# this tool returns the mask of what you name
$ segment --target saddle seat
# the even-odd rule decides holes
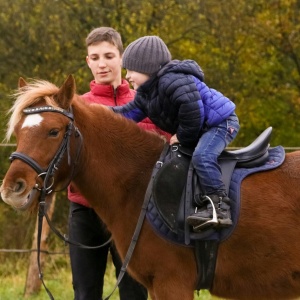
[[[270,144],[270,140],[272,131],[272,127],[269,127],[263,131],[251,144],[246,147],[236,150],[232,150],[230,151],[225,149],[219,157],[219,162],[223,160],[232,160],[236,162],[236,167],[251,168],[263,164],[267,160],[268,156],[268,151]],[[192,156],[194,149],[184,147],[180,145],[178,151],[188,156]]]
[[[224,150],[218,160],[236,160],[237,162],[236,167],[251,168],[263,164],[267,160],[268,156],[268,151],[270,144],[270,140],[272,131],[272,127],[269,127],[263,131],[251,144],[246,147],[237,150],[229,151]]]

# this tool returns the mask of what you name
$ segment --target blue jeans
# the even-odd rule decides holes
[[[216,194],[222,196],[227,196],[226,189],[222,179],[221,169],[218,163],[218,157],[225,148],[236,136],[240,127],[238,118],[234,112],[233,114],[224,121],[218,125],[207,129],[200,138],[193,154],[192,161],[197,174],[200,180],[200,184],[203,195],[209,195]]]

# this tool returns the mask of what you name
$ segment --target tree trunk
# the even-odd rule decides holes
[[[24,294],[26,298],[33,294],[39,292],[41,287],[41,281],[39,277],[39,271],[37,261],[37,252],[33,251],[30,256],[28,269]],[[50,230],[50,228],[44,216],[41,237],[41,241],[40,250],[48,250],[47,240]],[[51,221],[54,210],[56,197],[55,192],[51,198],[50,202],[48,197],[46,202],[51,204],[48,207],[47,213]],[[34,235],[32,245],[32,249],[37,249],[38,222],[38,216],[37,218]],[[45,258],[46,253],[40,252],[40,264],[42,269],[43,269]]]

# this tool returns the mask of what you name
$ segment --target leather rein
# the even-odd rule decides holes
[[[80,243],[70,240],[67,236],[60,233],[53,225],[47,213],[46,196],[53,192],[54,178],[55,173],[58,169],[63,158],[67,153],[68,161],[68,165],[72,165],[72,169],[70,177],[66,186],[68,186],[72,179],[75,173],[75,168],[77,164],[81,151],[83,140],[82,136],[78,128],[74,124],[74,118],[72,109],[68,110],[50,106],[40,106],[42,107],[27,108],[22,111],[25,115],[49,112],[60,113],[70,119],[70,121],[67,127],[61,144],[53,158],[46,169],[42,168],[35,160],[23,153],[19,152],[13,152],[9,158],[11,162],[16,159],[19,159],[26,163],[38,173],[37,179],[39,178],[43,179],[43,183],[41,187],[38,182],[35,184],[34,188],[40,192],[39,200],[38,219],[37,253],[37,260],[39,272],[39,277],[50,299],[54,300],[54,298],[46,286],[43,279],[43,274],[41,270],[40,257],[41,234],[42,232],[43,217],[45,217],[49,226],[54,233],[65,242],[72,245],[87,249],[94,249],[106,246],[111,242],[111,238],[103,244],[98,246],[86,246]],[[75,139],[79,138],[79,145],[76,151],[75,161],[71,162],[70,149],[70,138],[74,131]]]

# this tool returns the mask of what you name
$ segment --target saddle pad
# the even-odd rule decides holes
[[[152,197],[149,202],[146,215],[147,219],[157,234],[165,239],[178,244],[188,246],[194,246],[194,241],[195,240],[217,240],[220,242],[228,238],[236,227],[239,218],[240,208],[240,189],[242,180],[247,176],[254,173],[270,170],[279,167],[283,163],[285,156],[285,152],[283,146],[277,146],[277,147],[269,149],[269,157],[267,162],[262,166],[251,168],[236,168],[233,173],[229,190],[229,196],[232,201],[231,206],[231,211],[233,223],[231,227],[220,230],[208,230],[209,236],[204,230],[203,234],[194,234],[195,239],[191,233],[192,238],[190,245],[185,245],[185,239],[184,232],[175,233],[168,228],[164,223],[158,212]]]

